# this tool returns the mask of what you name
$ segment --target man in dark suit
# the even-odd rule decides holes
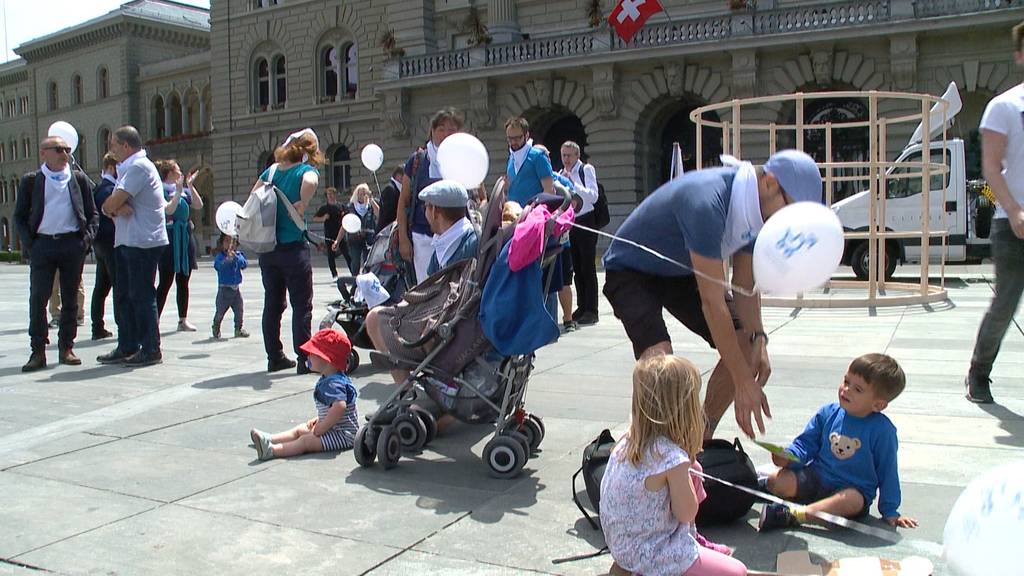
[[[393,171],[390,180],[381,191],[380,206],[380,211],[375,232],[378,232],[386,226],[396,220],[398,200],[401,192],[401,179],[404,174],[404,166],[397,166]]]
[[[114,336],[105,326],[105,300],[110,293],[116,278],[114,247],[115,226],[113,220],[100,212],[98,231],[93,243],[93,250],[96,262],[96,278],[91,300],[92,340],[100,340]],[[102,180],[96,185],[93,195],[98,210],[113,192],[117,179],[117,159],[108,152],[102,159]],[[115,317],[117,312],[114,306]]]
[[[72,149],[60,137],[49,137],[43,140],[41,147],[42,164],[38,172],[24,175],[19,183],[14,218],[21,241],[30,261],[30,324],[31,356],[21,371],[28,372],[46,368],[45,347],[48,335],[46,309],[56,272],[60,270],[60,289],[63,305],[58,336],[59,363],[80,366],[81,360],[72,352],[77,330],[78,303],[77,296],[85,256],[96,233],[98,217],[89,180],[82,172],[70,169],[69,160]]]

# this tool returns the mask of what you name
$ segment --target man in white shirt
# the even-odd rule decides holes
[[[598,289],[596,263],[597,234],[574,228],[570,232],[570,251],[575,274],[574,283],[576,290],[577,308],[572,315],[572,319],[580,325],[590,325],[598,322]],[[596,229],[594,206],[598,199],[598,182],[593,165],[581,162],[581,148],[576,142],[566,141],[561,148],[560,153],[563,166],[562,174],[573,182],[576,194],[580,199],[577,210],[576,223]]]
[[[118,179],[113,192],[102,207],[103,213],[115,220],[115,235],[116,281],[114,288],[115,321],[118,325],[118,346],[111,352],[98,357],[97,361],[104,364],[123,364],[130,367],[144,367],[162,362],[157,306],[156,277],[159,261],[168,244],[168,237],[165,224],[165,202],[161,180],[153,162],[149,160],[138,131],[133,126],[124,126],[114,131],[109,145],[110,151],[120,163],[117,167]]]
[[[990,100],[981,120],[982,146],[982,172],[998,201],[998,207],[993,220],[990,238],[996,278],[994,296],[980,326],[966,382],[968,400],[977,403],[992,403],[990,373],[1004,336],[1017,310],[1024,287],[1024,84],[1019,84]],[[1013,28],[1014,59],[1018,66],[1024,66],[1024,21]]]
[[[32,351],[29,360],[22,368],[23,373],[46,368],[45,348],[48,337],[46,310],[56,273],[60,271],[60,290],[64,305],[58,333],[59,363],[78,366],[82,362],[72,351],[77,333],[78,302],[77,297],[85,257],[96,231],[98,219],[88,178],[82,172],[70,169],[69,160],[72,148],[60,137],[49,137],[43,140],[40,152],[43,162],[39,171],[24,175],[19,184],[14,218],[25,250],[30,259],[30,322],[29,331]]]

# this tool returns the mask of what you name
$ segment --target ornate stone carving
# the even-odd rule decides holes
[[[472,123],[476,129],[489,129],[494,127],[495,118],[494,99],[494,88],[492,83],[487,79],[480,79],[470,83],[470,110]]]
[[[408,93],[404,88],[399,90],[391,91],[384,93],[384,118],[392,136],[399,138],[403,138],[409,136],[408,119]]]
[[[538,106],[542,108],[549,108],[552,104],[552,78],[547,77],[538,79],[533,81],[534,90],[537,100]]]
[[[734,97],[749,97],[754,96],[756,92],[757,74],[757,55],[755,50],[737,50],[732,53],[732,91]]]
[[[616,81],[616,76],[614,65],[610,64],[603,64],[592,67],[593,79],[593,83],[592,98],[599,115],[603,118],[612,118],[617,116],[618,112],[615,87]]]
[[[918,53],[915,34],[903,34],[890,36],[890,66],[893,88],[904,90],[913,88],[916,83],[917,63],[917,57]]]
[[[684,82],[685,76],[684,72],[685,68],[681,58],[676,61],[665,65],[664,70],[669,93],[674,98],[682,98],[684,91]]]
[[[833,54],[832,49],[815,51],[811,54],[812,66],[814,79],[817,85],[824,87],[831,84],[833,64]]]

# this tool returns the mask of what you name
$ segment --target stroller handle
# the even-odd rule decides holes
[[[555,193],[563,197],[562,203],[554,214],[554,218],[556,218],[566,211],[571,204],[573,195],[569,189],[556,180],[553,184],[553,188]]]

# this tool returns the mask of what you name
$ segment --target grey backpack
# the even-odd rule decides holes
[[[249,252],[260,254],[273,251],[277,243],[276,223],[278,202],[283,203],[289,215],[301,232],[306,230],[305,222],[292,203],[272,182],[279,165],[275,163],[269,168],[266,179],[258,186],[254,188],[236,219],[239,242],[243,249]]]

